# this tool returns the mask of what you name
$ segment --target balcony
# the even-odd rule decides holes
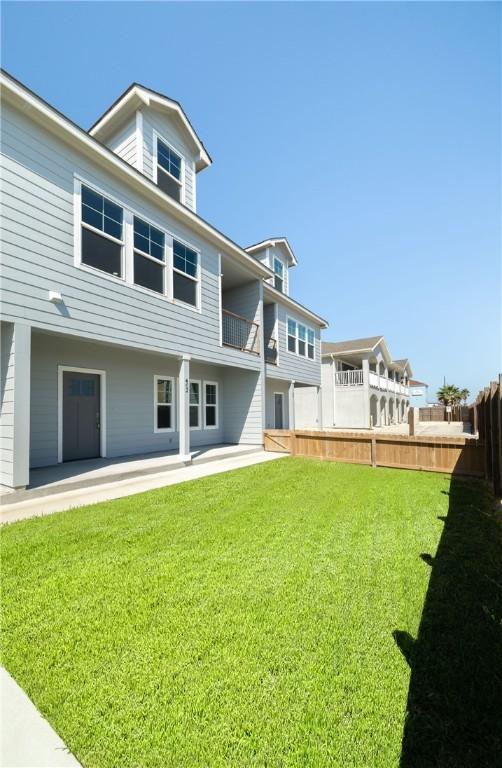
[[[409,387],[401,383],[388,378],[373,371],[369,371],[369,386],[376,389],[393,393],[397,395],[401,395],[409,397]],[[348,387],[363,386],[365,382],[364,379],[364,371],[361,369],[351,369],[353,370],[339,371],[335,372],[335,387]]]
[[[276,339],[270,338],[265,344],[265,361],[269,364],[277,365],[277,356],[278,358],[277,349],[277,343]]]
[[[228,310],[222,308],[222,341],[223,345],[248,353],[258,355],[260,354],[259,343],[259,324]]]

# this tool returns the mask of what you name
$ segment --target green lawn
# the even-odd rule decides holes
[[[215,766],[332,766],[359,768],[495,766],[500,759],[501,619],[500,525],[485,485],[437,475],[289,458],[106,503],[6,526],[2,533],[3,662],[86,768],[153,768]]]

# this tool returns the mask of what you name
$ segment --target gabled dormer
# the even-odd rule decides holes
[[[268,267],[274,272],[274,277],[266,280],[271,284],[279,291],[289,296],[289,269],[297,264],[296,258],[286,238],[282,237],[266,240],[246,248],[245,250]]]
[[[211,159],[181,106],[178,102],[138,84],[132,84],[89,130],[89,134],[107,146],[160,187],[166,194],[195,211],[196,207],[196,174],[211,164]]]

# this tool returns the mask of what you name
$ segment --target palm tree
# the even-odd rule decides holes
[[[465,406],[470,395],[470,391],[466,388],[465,388],[461,390],[460,391],[460,398],[463,402]]]
[[[460,395],[460,391],[455,385],[445,384],[437,391],[437,396],[439,401],[445,405],[454,405],[458,403],[461,399]]]

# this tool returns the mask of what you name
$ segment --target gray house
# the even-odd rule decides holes
[[[289,268],[297,263],[285,239],[270,240],[245,250],[196,214],[197,174],[210,166],[212,160],[179,103],[134,83],[87,133],[3,71],[1,129],[2,194],[1,305],[1,485],[13,488],[29,486],[29,469],[67,461],[175,450],[188,462],[193,447],[222,443],[261,445],[264,425],[288,426],[307,401],[314,404],[311,420],[320,423],[321,330],[327,323],[289,297]]]
[[[413,373],[408,359],[392,359],[383,336],[375,336],[359,339],[335,342],[322,342],[322,373],[323,427],[328,428],[364,428],[379,427],[406,422],[410,401],[409,378]]]

